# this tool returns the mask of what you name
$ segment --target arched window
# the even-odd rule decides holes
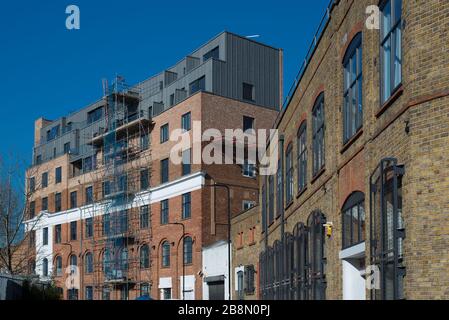
[[[363,122],[363,112],[362,103],[363,99],[362,84],[362,34],[360,31],[352,41],[347,50],[343,61],[344,71],[344,96],[343,119],[343,135],[344,143],[348,142],[359,130],[362,126]]]
[[[295,242],[294,255],[295,270],[296,268],[295,277],[296,278],[295,285],[295,300],[308,300],[308,289],[307,291],[309,258],[308,253],[308,234],[305,227],[303,223],[299,223],[295,228],[294,232]]]
[[[165,241],[162,245],[162,267],[170,267],[170,243],[167,241]]]
[[[293,164],[293,145],[291,144],[287,147],[285,159],[286,163],[286,180],[285,184],[286,190],[286,203],[289,204],[293,199],[293,182],[293,171],[294,173]]]
[[[298,142],[298,186],[299,192],[302,192],[305,188],[307,184],[307,126],[306,122],[303,122],[298,131],[297,144]]]
[[[140,250],[140,268],[143,269],[147,269],[150,267],[150,263],[149,254],[150,254],[148,245],[143,245]]]
[[[112,258],[111,253],[109,249],[106,249],[103,254],[103,271],[107,276],[111,271],[111,266]]]
[[[128,270],[128,263],[129,265],[128,258],[128,249],[123,247],[120,253],[120,260],[121,270],[125,271]]]
[[[36,264],[35,260],[30,260],[28,265],[29,273],[31,274],[35,274],[36,272]]]
[[[44,258],[42,264],[42,270],[43,276],[47,277],[48,275],[48,259],[46,258]]]
[[[313,175],[315,176],[324,168],[325,162],[325,126],[324,103],[324,93],[321,93],[317,99],[314,106],[312,111],[313,139]]]
[[[403,166],[398,165],[397,159],[383,159],[371,177],[371,188],[370,225],[371,265],[375,265],[380,272],[380,287],[372,289],[372,298],[382,300],[403,299],[404,295],[403,289],[403,285],[406,267],[404,263],[403,250],[403,243],[405,236],[405,227],[403,219],[402,194],[402,182],[405,171]]]
[[[324,242],[325,242],[324,225],[326,222],[326,217],[319,211],[311,214],[308,219],[309,237],[309,262],[310,268],[309,272],[310,276],[309,283],[309,300],[325,300],[326,283],[325,280],[325,255],[326,257]]]
[[[93,273],[93,257],[92,253],[88,252],[85,256],[85,262],[84,260],[85,265],[85,269],[84,269],[87,274]]]
[[[342,223],[343,227],[342,240],[343,249],[356,245],[365,241],[365,219],[364,198],[364,194],[361,192],[354,192],[346,201],[342,209]]]
[[[62,258],[61,256],[57,256],[55,260],[55,264],[56,274],[57,276],[61,276],[63,272],[62,269]]]
[[[72,273],[76,272],[77,264],[77,256],[73,254],[70,257],[69,262],[70,260],[70,265],[71,273]]]
[[[192,264],[193,256],[193,241],[191,237],[185,237],[183,241],[184,262],[185,265]]]

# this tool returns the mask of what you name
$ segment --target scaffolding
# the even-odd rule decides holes
[[[149,201],[151,174],[151,156],[150,135],[153,125],[150,110],[142,110],[140,105],[141,99],[140,88],[127,86],[122,77],[117,77],[110,87],[106,81],[103,82],[104,94],[104,114],[105,126],[93,134],[89,142],[96,152],[97,168],[90,173],[95,192],[94,196],[93,233],[91,246],[94,255],[93,286],[97,297],[103,297],[109,293],[121,292],[120,299],[129,299],[129,291],[141,289],[144,284],[152,286],[150,273],[151,263],[150,245],[152,240],[151,219],[151,208]],[[141,250],[144,245],[148,253],[148,260],[142,261]]]

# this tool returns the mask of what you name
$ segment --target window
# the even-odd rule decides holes
[[[244,272],[242,271],[238,271],[237,274],[237,292],[238,300],[244,300]]]
[[[55,169],[55,183],[57,184],[62,182],[62,167],[59,167]]]
[[[325,135],[324,112],[324,92],[318,98],[315,104],[312,112],[313,128],[313,175],[315,176],[324,168],[325,162]]]
[[[251,178],[255,178],[256,176],[256,168],[255,164],[251,163],[247,160],[245,160],[242,170],[242,175],[245,177]]]
[[[93,287],[91,286],[86,286],[85,289],[85,300],[93,300]]]
[[[92,238],[93,236],[93,218],[87,218],[85,221],[85,228],[86,238]]]
[[[149,134],[145,132],[141,136],[141,150],[143,151],[148,149],[149,147],[150,142],[149,138]]]
[[[55,226],[55,243],[57,244],[61,243],[62,239],[61,241],[62,235],[61,230],[61,226],[60,224]]]
[[[58,125],[54,127],[47,131],[47,142],[56,139],[59,135],[60,129],[60,125]]]
[[[68,300],[78,300],[78,289],[68,289],[67,292],[68,296]]]
[[[43,243],[44,247],[46,245],[48,245],[48,227],[44,228],[43,229]]]
[[[92,253],[88,252],[85,256],[85,269],[84,269],[86,274],[90,274],[93,273],[93,257]]]
[[[248,265],[250,266],[245,266],[245,279],[246,277],[245,293],[248,295],[253,295],[255,292],[255,269],[253,265]]]
[[[293,195],[294,189],[293,191],[294,183],[293,178],[294,174],[293,163],[293,147],[291,143],[287,148],[286,155],[286,182],[285,180],[286,186],[285,184],[286,190],[286,200],[287,204],[288,204],[293,201]]]
[[[187,149],[182,152],[182,174],[183,176],[188,175],[191,173],[191,149]]]
[[[216,47],[205,54],[203,56],[203,62],[207,61],[209,59],[213,58],[218,60],[219,58],[219,46]]]
[[[326,222],[325,216],[319,212],[315,212],[310,215],[308,220],[309,236],[308,250],[310,255],[309,267],[310,283],[308,295],[310,300],[325,300],[326,285],[325,274],[325,264],[326,258],[324,248],[325,237],[324,232],[324,225]]]
[[[402,24],[401,20],[402,8],[402,0],[386,0],[381,10],[381,33],[380,31],[381,47],[381,98],[382,104],[386,102],[400,85],[402,81]]]
[[[119,219],[120,233],[124,233],[128,231],[128,226],[129,228],[128,221],[128,212],[129,211],[125,210],[118,213],[119,217]]]
[[[191,217],[191,193],[187,193],[182,195],[182,219],[190,219]]]
[[[143,297],[145,296],[148,297],[150,296],[150,287],[149,283],[142,283],[140,286],[140,296]]]
[[[342,215],[343,233],[342,237],[343,241],[343,249],[356,245],[365,241],[365,221],[364,198],[364,194],[360,192],[355,192],[348,198],[344,205],[342,209]]]
[[[181,128],[186,131],[190,131],[191,129],[191,113],[189,112],[183,115],[182,114],[181,124]]]
[[[42,264],[42,270],[43,270],[42,272],[44,277],[47,277],[48,275],[48,259],[46,258],[44,258]]]
[[[255,206],[255,202],[253,201],[244,200],[242,206],[242,210],[245,211],[250,209],[254,207]]]
[[[103,236],[108,236],[110,233],[110,214],[105,214],[102,216],[103,228]]]
[[[141,229],[145,229],[149,227],[149,206],[147,205],[140,207],[140,227]]]
[[[120,253],[120,260],[121,270],[123,271],[127,271],[129,266],[128,257],[128,249],[123,247]]]
[[[73,209],[77,207],[77,192],[75,191],[70,193],[70,208]]]
[[[277,176],[276,180],[277,184],[276,197],[277,200],[276,217],[280,217],[283,206],[284,199],[283,198],[283,168],[281,159],[279,159],[278,163]]]
[[[192,264],[193,250],[193,241],[191,237],[185,237],[183,241],[184,262],[185,265]]]
[[[272,174],[269,178],[269,183],[268,202],[268,223],[270,224],[274,222],[274,214],[275,216],[274,209],[274,196],[275,196],[274,192],[275,188],[274,177]]]
[[[35,218],[36,210],[36,205],[35,201],[31,201],[33,202],[30,202],[29,209],[29,216],[31,220],[34,216]]]
[[[266,231],[267,221],[267,198],[266,183],[266,179],[264,179],[264,183],[262,187],[262,194],[261,192],[262,199],[261,204],[262,202],[262,218],[261,216],[262,222],[262,232],[264,232]]]
[[[94,168],[94,161],[95,157],[93,156],[89,157],[88,157],[83,160],[83,172],[86,173],[91,172]]]
[[[35,192],[36,188],[36,181],[35,177],[31,177],[29,180],[29,191],[32,192],[30,193]]]
[[[172,292],[171,288],[163,288],[162,291],[162,300],[170,300],[171,298],[171,290]]]
[[[164,225],[169,223],[169,200],[167,199],[168,200],[163,200],[161,203],[161,225]]]
[[[170,108],[172,106],[174,106],[175,102],[175,94],[171,94],[169,98],[170,99],[169,104]]]
[[[396,159],[383,159],[371,177],[371,219],[370,224],[371,264],[379,268],[380,272],[380,288],[371,290],[373,300],[395,300],[404,298],[404,284],[405,268],[403,254],[403,243],[405,236],[405,227],[403,219],[402,196],[402,180],[405,173],[403,166],[399,166]]]
[[[149,254],[150,256],[149,246],[147,245],[145,245],[141,247],[140,254],[140,268],[143,269],[148,269],[150,266],[150,261]]]
[[[103,271],[105,275],[106,278],[109,278],[111,275],[111,268],[113,263],[112,256],[112,255],[109,249],[105,249],[104,253],[103,254]]]
[[[254,85],[246,83],[243,83],[243,100],[254,101],[255,99],[255,90]]]
[[[192,95],[197,92],[200,91],[205,91],[205,78],[204,76],[200,78],[191,83],[190,82],[189,89],[190,95]]]
[[[85,189],[85,204],[88,205],[93,203],[93,188],[94,187],[90,186]]]
[[[90,124],[91,124],[101,119],[103,115],[103,107],[101,107],[89,112],[88,111],[87,118],[87,123]]]
[[[46,172],[42,174],[42,188],[44,188],[48,187],[48,172]]]
[[[169,124],[166,124],[160,127],[160,142],[161,144],[167,142],[169,139]]]
[[[353,40],[349,46],[343,61],[344,69],[344,97],[343,120],[343,139],[344,143],[348,142],[359,130],[363,126],[362,89],[362,46],[361,48],[362,40],[362,33],[359,33]]]
[[[300,193],[306,188],[307,184],[307,126],[305,122],[300,126],[298,133],[298,187]]]
[[[102,184],[102,192],[103,198],[104,198],[110,195],[111,193],[111,182],[109,181],[104,181]]]
[[[62,267],[63,269],[62,264],[62,258],[61,256],[57,256],[55,260],[55,264],[56,274],[58,276],[62,276],[63,272]]]
[[[61,193],[56,193],[55,196],[55,212],[60,212],[62,209],[62,197]]]
[[[162,267],[170,267],[170,243],[167,241],[165,241],[162,245]]]
[[[70,223],[70,240],[72,241],[76,241],[77,239],[77,221],[73,221],[71,222]]]
[[[71,255],[69,259],[70,265],[70,269],[72,274],[74,274],[76,272],[77,264],[77,256],[75,255]]]
[[[42,211],[48,211],[48,197],[46,197],[42,199]]]
[[[71,146],[69,141],[68,143],[65,143],[64,146],[64,154],[69,154],[71,150]]]
[[[165,160],[161,160],[161,184],[166,183],[169,181],[169,159],[163,159]]]
[[[254,126],[255,120],[255,119],[251,117],[244,116],[243,119],[243,131],[246,132],[249,130],[251,130],[255,129],[255,124]]]
[[[128,300],[129,298],[129,290],[127,285],[122,285],[122,287],[120,289],[120,294],[121,300]]]
[[[104,301],[110,300],[110,288],[106,286],[104,288],[103,286],[102,293],[102,300],[106,300]]]
[[[140,175],[140,186],[142,191],[145,190],[147,190],[149,187],[149,170],[147,169],[143,169],[145,170],[141,170]]]

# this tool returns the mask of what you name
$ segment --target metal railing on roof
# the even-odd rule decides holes
[[[294,82],[288,92],[283,104],[283,109],[287,107],[291,100],[298,87],[301,80],[314,53],[326,27],[329,21],[331,16],[331,12],[333,8],[340,0],[331,0],[327,7],[326,12],[322,18],[315,34],[312,42],[310,46],[298,73],[294,80]]]

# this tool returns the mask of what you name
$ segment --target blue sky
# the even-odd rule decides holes
[[[284,49],[284,79],[286,92],[290,87],[304,57],[329,0],[253,1],[178,1],[128,0],[124,1],[82,0],[58,1],[5,1],[1,3],[0,18],[0,97],[0,107],[3,113],[0,129],[0,155],[12,153],[22,161],[31,162],[34,120],[42,116],[49,119],[58,118],[70,112],[81,108],[102,96],[101,78],[111,79],[117,73],[125,76],[127,82],[133,84],[169,67],[224,29],[244,36],[258,34],[262,36],[256,40]],[[81,13],[81,30],[70,31],[65,28],[65,8],[71,4],[79,5]]]

